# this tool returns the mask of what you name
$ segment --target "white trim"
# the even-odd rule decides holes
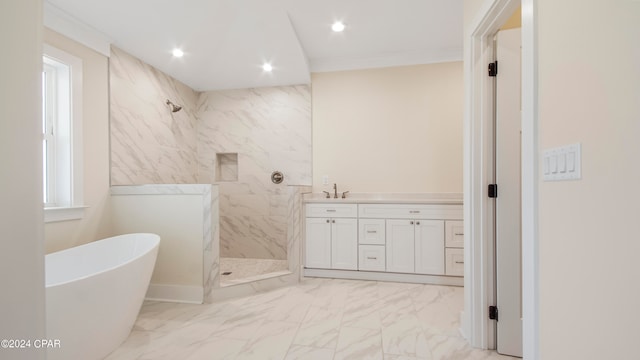
[[[522,0],[522,105],[523,109],[522,144],[522,258],[523,276],[522,280],[523,318],[523,358],[529,360],[536,360],[540,358],[539,349],[540,320],[539,303],[539,263],[538,240],[538,183],[539,179],[538,168],[539,164],[538,153],[538,74],[537,61],[538,57],[537,36],[537,10],[534,0]]]
[[[465,311],[462,332],[473,347],[495,348],[495,323],[488,319],[488,305],[495,305],[494,242],[494,204],[486,195],[487,186],[494,179],[493,120],[493,85],[486,73],[487,64],[494,60],[493,47],[493,36],[520,4],[520,0],[485,0],[481,7],[478,15],[469,28],[469,32],[465,34],[466,49],[465,58],[465,109],[464,132],[464,207],[465,233],[471,236],[465,236]],[[529,94],[531,89],[524,91],[524,87],[530,85],[531,81],[523,83],[523,94]],[[523,207],[529,206],[531,202],[523,202]],[[528,44],[523,41],[523,46],[530,46],[530,39]]]
[[[58,147],[65,145],[57,150],[61,156],[56,163],[56,182],[57,186],[56,205],[56,210],[45,209],[45,222],[59,221],[79,219],[83,217],[85,211],[76,209],[85,208],[83,198],[84,191],[83,146],[83,63],[81,59],[47,44],[43,44],[43,55],[49,58],[68,66],[69,70],[68,77],[70,82],[67,86],[71,92],[66,100],[68,104],[68,112],[65,116],[70,118],[70,128],[65,128],[63,133],[56,133],[56,136],[61,136],[70,140],[62,142],[57,139]],[[68,211],[61,211],[65,207]],[[56,126],[60,127],[59,122]]]
[[[145,297],[146,300],[187,303],[198,304],[202,304],[204,297],[204,288],[199,286],[168,285],[158,284],[150,284]]]
[[[60,207],[44,208],[44,221],[45,223],[65,221],[82,219],[84,216],[84,210],[88,207],[84,206],[75,206],[71,207]]]
[[[381,54],[377,56],[362,57],[324,58],[314,58],[310,59],[310,68],[311,72],[325,72],[389,67],[448,62],[458,61],[462,61],[462,49],[458,48],[447,48],[436,51],[421,51]]]
[[[110,45],[112,42],[108,36],[65,12],[52,4],[45,0],[43,8],[43,22],[44,26],[80,43],[108,57],[110,56]]]
[[[361,280],[383,281],[428,284],[458,286],[463,286],[463,278],[450,276],[441,276],[417,274],[399,273],[376,272],[364,271],[355,271],[328,269],[318,269],[304,268],[303,276],[308,277],[316,277]]]

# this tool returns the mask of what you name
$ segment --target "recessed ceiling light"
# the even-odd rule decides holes
[[[175,48],[172,52],[173,56],[176,57],[181,57],[185,54],[184,53],[181,49]]]
[[[271,72],[273,69],[272,65],[268,63],[265,63],[262,67],[265,72]]]
[[[335,32],[342,32],[345,28],[345,27],[344,23],[340,22],[341,21],[337,21],[333,23],[331,29]]]

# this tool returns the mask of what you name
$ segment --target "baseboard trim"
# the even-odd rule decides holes
[[[203,287],[193,286],[174,285],[154,284],[150,284],[146,294],[145,300],[173,302],[197,304],[202,304],[204,297],[204,291]]]
[[[321,269],[312,269],[304,268],[304,277],[338,278],[347,279],[361,280],[382,281],[399,282],[441,285],[458,286],[464,286],[463,277],[429,275],[415,274],[393,273],[381,272],[355,271],[343,270]]]

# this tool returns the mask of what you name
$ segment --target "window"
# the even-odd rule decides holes
[[[42,93],[43,175],[43,187],[45,214],[45,222],[62,221],[82,218],[84,210],[83,200],[82,141],[82,61],[68,53],[45,44],[43,59]]]

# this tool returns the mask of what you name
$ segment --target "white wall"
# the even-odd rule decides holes
[[[330,190],[333,183],[338,183],[338,191],[397,193],[429,192],[434,193],[462,193],[462,130],[463,108],[463,75],[461,62],[453,62],[401,67],[312,74],[313,148],[313,177],[314,191]],[[322,185],[322,175],[328,175],[330,185]]]
[[[83,219],[50,223],[45,224],[45,251],[48,253],[76,246],[111,236],[111,220],[109,210],[109,155],[108,62],[107,57],[45,27],[44,34],[44,42],[81,59],[83,64],[83,107],[83,154],[84,202],[87,207]]]
[[[148,232],[160,235],[161,241],[157,260],[151,281],[152,284],[159,284],[193,286],[203,287],[203,206],[202,195],[189,195],[181,194],[173,195],[159,194],[157,195],[126,195],[112,196],[114,227],[115,234],[123,234],[137,232]]]
[[[640,289],[638,277],[640,273],[640,240],[636,228],[640,215],[640,65],[640,2],[600,0],[538,0],[539,90],[539,120],[540,150],[578,142],[582,143],[582,181],[540,182],[539,193],[540,331],[540,359],[628,359],[638,357],[637,342],[640,337]]]
[[[2,167],[0,178],[0,291],[0,339],[42,339],[45,335],[43,221],[41,176],[42,171],[40,123],[41,119],[40,90],[42,63],[42,1],[34,0],[3,1],[0,7],[0,40],[4,54],[0,71],[0,147],[0,163]],[[8,359],[45,359],[44,351],[32,347],[28,349],[0,349],[0,357]]]

